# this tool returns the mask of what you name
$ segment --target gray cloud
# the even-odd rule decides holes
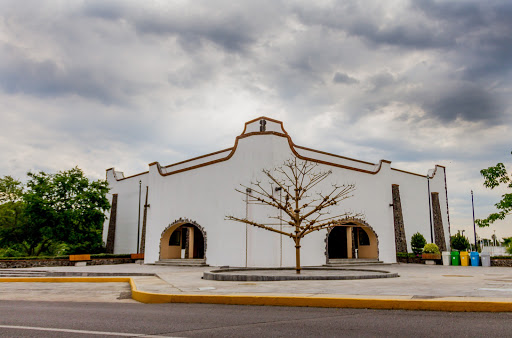
[[[432,115],[437,116],[442,122],[449,122],[458,120],[471,121],[486,121],[490,123],[497,123],[500,116],[503,111],[503,108],[497,98],[487,91],[477,86],[471,85],[465,85],[450,90],[446,92],[441,93],[431,101],[424,102],[424,106]]]
[[[355,84],[360,82],[356,79],[344,73],[338,72],[336,72],[333,77],[333,82],[337,83],[348,84]]]
[[[39,97],[55,97],[63,95],[76,95],[101,101],[106,104],[112,104],[125,105],[131,96],[140,91],[144,86],[137,85],[117,79],[115,74],[110,74],[102,70],[93,70],[77,65],[59,66],[55,60],[34,60],[25,55],[22,50],[11,45],[3,44],[0,48],[0,86],[5,92],[13,94],[20,93],[33,95]]]
[[[269,29],[268,25],[259,25],[266,20],[269,25],[270,19],[276,15],[266,6],[257,6],[246,3],[243,7],[230,2],[219,2],[212,6],[212,3],[198,1],[195,7],[177,6],[173,8],[147,8],[141,11],[137,3],[128,5],[122,2],[110,3],[92,3],[85,6],[84,11],[87,15],[107,20],[124,20],[135,27],[136,31],[140,34],[146,34],[160,36],[176,36],[182,47],[191,53],[201,46],[204,41],[212,42],[228,52],[244,52],[255,41],[262,30]]]

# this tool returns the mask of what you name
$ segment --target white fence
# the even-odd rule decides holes
[[[482,246],[482,253],[488,253],[492,256],[498,256],[511,255],[506,252],[506,248],[505,247],[495,246]]]

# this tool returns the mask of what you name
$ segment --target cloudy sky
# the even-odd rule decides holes
[[[263,115],[282,120],[294,143],[372,162],[389,159],[394,167],[424,174],[436,164],[446,165],[452,229],[472,229],[470,189],[475,191],[476,217],[486,217],[504,191],[486,191],[479,170],[503,161],[512,171],[512,2],[508,1],[221,1],[1,1],[0,5],[0,174],[24,178],[27,171],[42,170],[50,172],[80,166],[91,178],[105,178],[105,168],[115,167],[129,175],[147,170],[147,164],[156,160],[164,165],[232,146],[245,121]],[[482,236],[512,236],[512,218],[481,232]]]

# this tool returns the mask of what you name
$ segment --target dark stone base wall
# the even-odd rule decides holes
[[[419,257],[413,258],[397,257],[397,263],[409,263],[420,264],[424,264],[424,261],[420,258]]]
[[[394,221],[395,244],[396,252],[406,252],[408,251],[404,225],[401,203],[399,188],[398,184],[392,184],[393,217]]]
[[[491,258],[491,266],[502,267],[512,267],[512,259],[507,259]],[[409,263],[420,264],[424,264],[424,260],[420,258],[413,258],[397,257],[397,263]]]
[[[512,259],[505,259],[491,258],[491,266],[506,267],[512,267]]]
[[[46,260],[0,260],[0,268],[19,268],[42,267],[65,266],[74,266],[75,262],[70,261],[66,259],[50,259]],[[87,265],[105,265],[120,264],[133,263],[136,261],[130,258],[129,258],[109,258],[105,259],[92,259],[91,261],[87,261]]]
[[[440,251],[447,251],[444,230],[440,205],[439,199],[439,195],[436,191],[431,193],[432,201],[432,212],[433,216],[434,228],[435,243],[438,247]]]

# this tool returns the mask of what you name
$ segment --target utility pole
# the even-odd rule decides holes
[[[245,235],[245,267],[248,267],[248,224],[246,224]],[[246,188],[246,219],[248,219],[249,213],[249,194],[253,191],[249,188]]]
[[[473,190],[471,190],[472,209],[473,219],[474,234],[475,242],[475,251],[477,251],[477,238],[476,233],[475,216],[474,205]]]
[[[431,174],[427,173],[428,192],[429,204],[429,211],[430,223],[430,227],[431,243],[434,243],[433,233],[432,214],[431,198],[430,185],[430,175]]]
[[[139,250],[140,236],[140,213],[141,195],[141,180],[139,180],[139,190],[138,215],[138,222],[137,239],[137,253],[138,255],[140,248]]]

